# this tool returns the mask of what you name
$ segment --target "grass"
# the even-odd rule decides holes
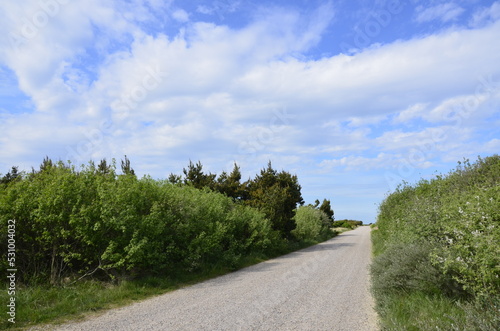
[[[431,286],[415,286],[415,281],[429,280],[436,278],[424,264],[412,245],[400,247],[397,253],[385,248],[383,239],[379,230],[372,230],[373,251],[375,256],[379,257],[384,253],[386,258],[382,260],[376,258],[372,264],[372,290],[376,303],[376,309],[380,318],[382,330],[417,330],[421,331],[432,330],[454,331],[471,330],[500,330],[500,296],[487,298],[483,300],[461,298],[457,296],[453,297],[442,294],[439,290],[432,290]],[[421,263],[412,264],[407,262],[412,260],[415,255]],[[381,261],[386,261],[383,265],[377,265]]]
[[[7,321],[8,315],[2,317],[0,324],[0,329],[21,330],[37,325],[46,324],[60,324],[72,320],[80,320],[88,316],[102,313],[106,310],[123,306],[187,286],[262,262],[275,256],[254,255],[241,258],[236,268],[213,266],[197,273],[193,273],[160,277],[147,277],[140,279],[112,283],[95,280],[83,280],[71,285],[65,285],[56,287],[47,285],[28,287],[18,285],[16,293],[16,324]],[[309,241],[290,244],[288,251],[279,253],[284,254],[311,246],[319,242]],[[7,303],[9,299],[6,289],[0,292],[0,302]]]
[[[214,267],[201,272],[179,275],[171,277],[147,277],[139,279],[123,281],[116,283],[107,282],[96,280],[83,280],[71,285],[56,286],[42,285],[30,287],[18,287],[16,294],[16,323],[12,324],[4,317],[0,323],[0,329],[21,330],[36,325],[49,323],[54,324],[60,324],[72,320],[80,320],[90,315],[102,313],[106,310],[123,306],[158,295],[165,293],[231,272],[230,268]],[[242,259],[237,270],[266,260],[261,256],[250,256]],[[0,302],[8,302],[9,298],[6,290],[0,292]]]
[[[384,302],[382,307],[378,304],[378,311],[382,320],[382,330],[410,330],[426,331],[434,330],[453,331],[474,330],[491,331],[500,329],[500,301],[484,303],[484,305],[467,301],[457,300],[441,295],[431,295],[419,292],[413,292],[411,293],[399,293],[385,294],[382,298]],[[380,301],[380,296],[377,301]]]
[[[332,229],[337,232],[339,234],[347,231],[351,231],[353,229],[342,227],[337,227]]]
[[[3,318],[0,324],[0,329],[18,329],[39,324],[50,323],[60,323],[68,320],[81,318],[90,313],[94,313],[106,309],[120,306],[155,295],[161,294],[176,288],[181,285],[167,279],[151,278],[137,281],[125,281],[118,284],[113,284],[92,280],[82,281],[70,286],[62,286],[58,287],[48,286],[20,287],[16,293],[16,323],[12,324]],[[6,291],[2,291],[0,298],[1,302],[7,302],[8,298]]]
[[[386,295],[384,298],[385,303],[383,308],[378,307],[381,314],[384,330],[454,330],[458,324],[463,324],[464,312],[454,302],[447,298],[438,296],[430,296],[426,294],[417,292],[406,294],[399,293]]]

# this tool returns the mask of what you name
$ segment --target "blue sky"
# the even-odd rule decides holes
[[[337,217],[374,222],[380,201],[401,181],[414,182],[454,168],[464,158],[476,159],[500,152],[500,1],[459,0],[301,1],[231,1],[227,0],[189,1],[132,0],[128,1],[10,0],[0,3],[0,173],[5,173],[14,165],[28,171],[46,156],[79,164],[94,160],[129,157],[137,173],[165,179],[171,172],[180,174],[189,161],[201,161],[207,172],[231,171],[234,161],[240,165],[244,178],[252,177],[271,160],[276,169],[297,173],[305,202],[330,198]]]

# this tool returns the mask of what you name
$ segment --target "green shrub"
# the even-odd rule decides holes
[[[500,197],[500,156],[496,155],[483,159],[479,158],[473,165],[466,161],[445,176],[440,175],[432,180],[422,180],[414,185],[404,183],[385,199],[380,206],[377,222],[378,229],[373,232],[374,250],[377,256],[372,267],[373,286],[383,318],[390,318],[387,307],[383,307],[387,301],[385,293],[421,293],[429,296],[444,295],[457,302],[466,299],[459,310],[461,315],[473,316],[468,311],[477,311],[478,303],[494,301],[495,305],[482,305],[487,311],[481,313],[477,319],[462,319],[462,325],[484,325],[498,321],[490,317],[498,313],[498,304],[500,289]]]
[[[143,275],[200,270],[208,266],[235,267],[244,256],[267,253],[282,249],[285,244],[279,233],[272,229],[272,223],[258,210],[235,202],[233,198],[205,189],[201,190],[188,185],[176,185],[146,177],[139,179],[132,173],[117,176],[113,165],[104,171],[96,169],[92,163],[78,171],[74,168],[61,162],[55,164],[47,162],[41,171],[21,175],[15,180],[0,184],[0,235],[6,236],[7,222],[11,219],[16,221],[17,266],[20,271],[19,280],[27,284],[50,282],[55,285],[68,276],[98,273],[113,278],[127,278]]]
[[[460,284],[463,290],[475,296],[491,295],[500,292],[500,245],[496,244],[500,237],[500,157],[494,156],[483,160],[479,159],[475,164],[464,163],[447,176],[439,176],[431,181],[422,181],[413,186],[406,185],[399,188],[381,203],[377,224],[385,246],[389,247],[392,243],[410,244],[417,241],[435,242],[436,246],[431,255],[433,264],[440,268],[441,272]]]
[[[360,226],[364,225],[362,221],[350,220],[345,219],[347,220],[339,220],[335,221],[332,223],[332,227],[341,227],[351,229],[353,229],[359,226]]]
[[[490,187],[479,187],[474,191],[462,191],[462,193],[442,198],[445,202],[442,211],[442,235],[445,246],[433,255],[433,261],[437,264],[442,265],[443,271],[453,275],[454,279],[462,285],[464,289],[477,296],[488,296],[500,293],[500,185]]]
[[[324,212],[309,205],[299,207],[295,212],[294,220],[296,224],[296,228],[290,233],[300,240],[323,240],[334,233],[330,229],[331,220]]]
[[[384,253],[374,258],[371,265],[372,285],[373,292],[382,293],[404,291],[402,292],[416,291],[429,294],[442,294],[440,293],[452,294],[456,293],[458,286],[453,280],[448,278],[442,273],[441,269],[432,263],[430,255],[435,246],[431,243],[427,242],[418,242],[410,244],[395,244],[387,248]]]

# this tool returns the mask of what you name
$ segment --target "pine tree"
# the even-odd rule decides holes
[[[215,188],[215,179],[216,175],[211,173],[207,174],[203,173],[203,167],[200,161],[195,164],[190,160],[188,167],[183,169],[183,172],[185,176],[184,183],[189,184],[196,188],[200,189],[206,187],[213,189]]]
[[[322,203],[319,208],[319,210],[323,211],[331,220],[332,224],[334,220],[334,212],[331,206],[330,200],[324,199]]]
[[[111,171],[111,166],[107,164],[107,163],[106,159],[102,159],[99,164],[97,169],[97,173],[105,175],[110,173]],[[130,164],[129,162],[129,166],[130,168]]]
[[[18,167],[17,166],[13,166],[9,172],[4,176],[0,179],[0,184],[7,184],[15,180],[19,177]]]
[[[284,171],[278,172],[272,168],[271,162],[269,161],[267,168],[261,170],[260,175],[257,175],[254,179],[247,182],[246,187],[248,191],[248,199],[246,203],[251,206],[256,207],[263,211],[273,224],[273,228],[279,231],[286,237],[290,236],[290,232],[295,228],[294,211],[297,207],[297,204],[303,204],[303,200],[301,194],[301,186],[299,185],[297,176]]]
[[[224,170],[222,173],[217,179],[217,183],[216,186],[218,191],[224,194],[229,197],[231,197],[236,200],[240,200],[243,198],[242,185],[240,181],[241,179],[241,174],[239,166],[235,162],[232,172],[228,175]]]
[[[121,165],[122,171],[124,175],[130,175],[135,176],[135,172],[133,168],[131,166],[130,160],[128,159],[126,155],[125,156],[125,160],[123,160],[121,161]]]
[[[167,179],[169,183],[179,185],[177,184],[182,184],[182,177],[183,176],[172,173],[171,173]]]
[[[40,172],[46,171],[54,167],[54,163],[47,155],[43,160],[41,164],[40,165]]]

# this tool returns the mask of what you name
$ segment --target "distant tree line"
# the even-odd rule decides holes
[[[271,219],[273,229],[278,231],[287,237],[295,227],[295,222],[293,218],[295,209],[304,203],[301,193],[301,188],[297,176],[284,171],[279,172],[273,168],[271,162],[252,179],[241,183],[241,174],[239,166],[235,163],[233,169],[230,173],[222,172],[220,176],[210,173],[204,173],[201,161],[195,164],[190,161],[188,167],[183,169],[184,177],[171,174],[169,177],[169,181],[176,184],[182,183],[186,185],[190,185],[198,189],[208,188],[213,191],[219,192],[227,196],[248,206],[256,208],[263,212],[270,221]]]
[[[345,220],[338,220],[333,222],[332,225],[334,227],[340,227],[349,229],[353,229],[364,224],[363,223],[362,221],[343,219]]]

